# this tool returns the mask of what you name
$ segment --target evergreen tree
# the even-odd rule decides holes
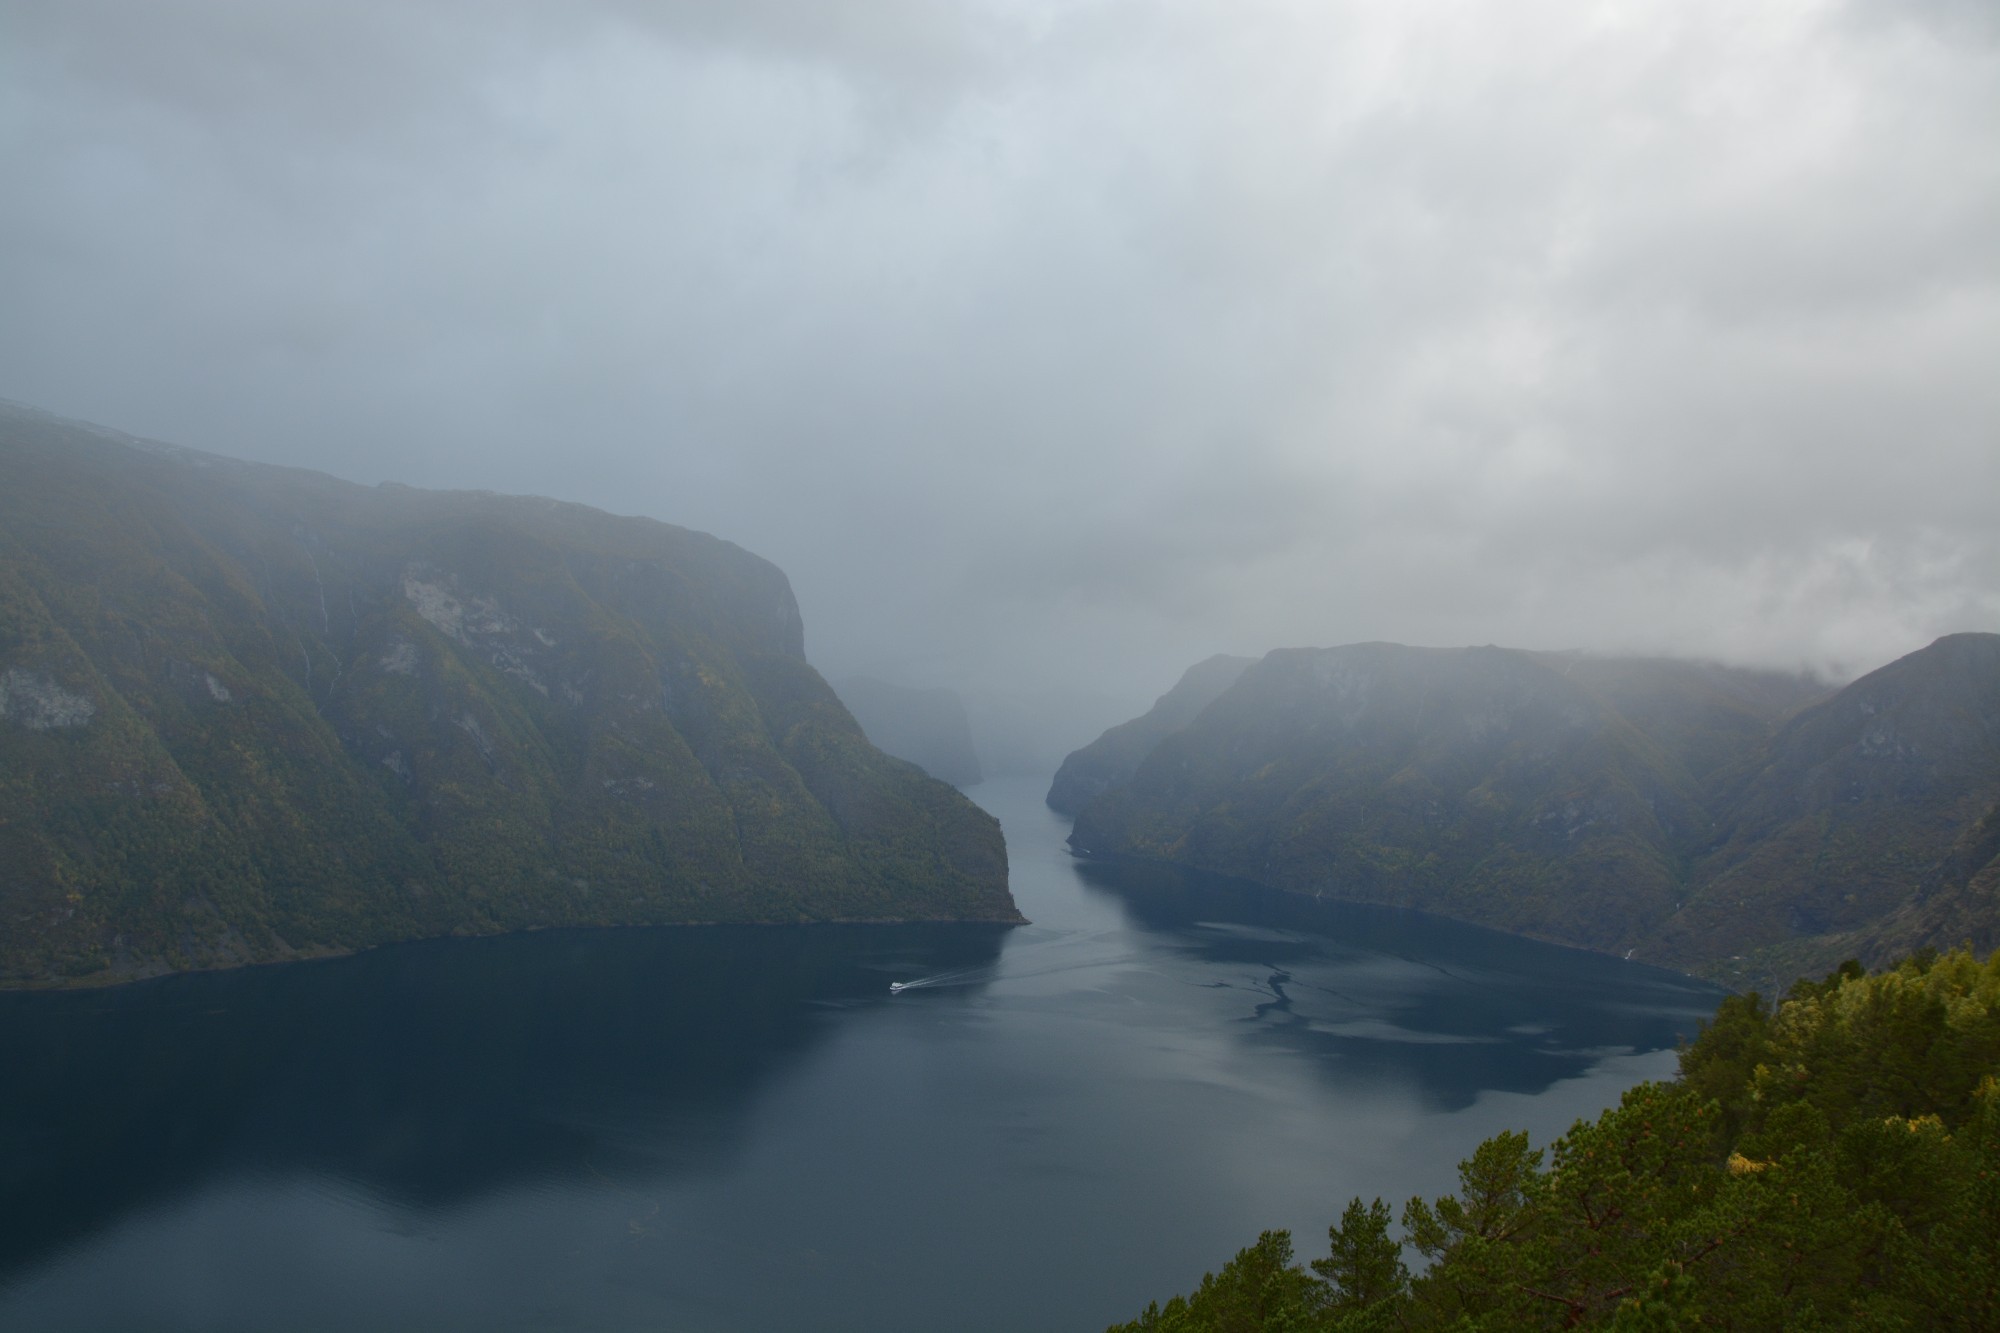
[[[1677,1082],[1641,1084],[1594,1121],[1580,1121],[1543,1153],[1518,1131],[1487,1139],[1460,1168],[1457,1193],[1407,1204],[1397,1239],[1386,1203],[1351,1200],[1310,1273],[1292,1264],[1290,1236],[1269,1231],[1188,1297],[1155,1306],[1123,1330],[1181,1333],[1447,1331],[1537,1329],[2000,1329],[2000,953],[1983,963],[1960,952],[1918,957],[1874,976],[1849,963],[1822,981],[1797,985],[1774,1011],[1751,997],[1732,997],[1684,1054]],[[1407,1245],[1426,1265],[1414,1278],[1401,1255]]]

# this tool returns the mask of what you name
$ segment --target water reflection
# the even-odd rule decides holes
[[[1681,975],[1442,920],[1412,911],[1324,901],[1179,867],[1131,862],[1080,861],[1074,871],[1086,886],[1117,902],[1168,963],[1169,974],[1224,994],[1214,1006],[1220,1019],[1235,1009],[1233,1029],[1241,1041],[1294,1053],[1325,1080],[1343,1087],[1389,1082],[1408,1084],[1432,1111],[1462,1110],[1488,1091],[1535,1094],[1585,1072],[1611,1051],[1653,1051],[1692,1037],[1720,997],[1716,988]]]
[[[439,1207],[520,1182],[720,1170],[746,1125],[745,1109],[762,1083],[825,1037],[841,1005],[879,1002],[889,977],[949,969],[991,972],[1004,929],[912,926],[562,932],[402,946],[326,963],[195,975],[100,992],[0,995],[0,1274],[96,1230],[137,1206],[223,1177],[320,1175],[352,1183],[407,1210]]]
[[[1452,1164],[1498,1128],[1528,1128],[1541,1140],[1672,1064],[1666,1049],[1712,1008],[1718,992],[1687,979],[1407,913],[1325,904],[1166,868],[1074,862],[1036,788],[981,790],[1006,829],[1017,897],[1034,926],[563,932],[392,948],[339,962],[182,978],[96,994],[0,996],[0,1323],[17,1329],[493,1328],[866,1329],[905,1324],[985,1332],[1104,1325],[1193,1280],[1268,1225],[1318,1235],[1351,1193],[1397,1197],[1449,1187]]]

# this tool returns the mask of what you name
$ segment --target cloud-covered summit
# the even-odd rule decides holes
[[[781,563],[799,589],[814,658],[829,670],[974,685],[1068,675],[1142,702],[1208,652],[1375,639],[1684,652],[1773,665],[1866,669],[1947,631],[2000,624],[2000,154],[2000,26],[1964,0],[1652,4],[940,3],[248,4],[0,3],[0,394],[153,437],[355,477],[553,494],[713,530]]]

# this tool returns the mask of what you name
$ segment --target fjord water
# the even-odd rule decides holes
[[[1191,1284],[1267,1227],[1290,1226],[1309,1257],[1348,1197],[1441,1192],[1480,1138],[1513,1127],[1545,1140],[1642,1079],[1664,1076],[1721,993],[1676,975],[1397,911],[1320,903],[1186,872],[1073,861],[1036,784],[992,783],[971,793],[1004,821],[1016,896],[1032,927],[725,928],[560,932],[393,947],[338,961],[182,977],[102,992],[0,996],[0,1327],[11,1329],[1095,1329]]]

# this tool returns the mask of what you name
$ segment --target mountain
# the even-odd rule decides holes
[[[1679,893],[1676,848],[1709,831],[1699,784],[1671,754],[1559,661],[1504,648],[1425,649],[1378,643],[1326,649],[1275,651],[1248,669],[1188,725],[1159,743],[1127,781],[1082,807],[1071,840],[1080,850],[1176,860],[1297,891],[1399,905],[1600,949],[1622,948],[1672,914]]]
[[[1160,697],[1145,715],[1104,732],[1095,742],[1067,756],[1055,776],[1045,802],[1059,813],[1075,816],[1091,799],[1130,779],[1142,761],[1166,738],[1189,724],[1204,709],[1229,688],[1255,659],[1217,654],[1189,668],[1166,694]]]
[[[834,688],[872,743],[889,755],[915,763],[934,778],[963,787],[982,781],[981,763],[975,749],[964,703],[954,691],[940,688],[924,689],[901,686],[868,677],[850,677]]]
[[[1753,759],[1722,784],[1715,800],[1723,825],[1715,846],[1694,868],[1687,904],[1646,953],[1673,965],[1728,957],[1718,974],[1821,970],[1850,955],[1871,963],[1924,946],[1947,948],[1969,941],[1990,949],[2000,922],[1994,896],[2000,885],[2000,634],[1953,634],[1868,675],[1791,719]]]
[[[542,499],[373,487],[161,445],[10,405],[0,408],[0,913],[0,982],[113,981],[171,971],[345,951],[393,940],[562,925],[799,920],[1015,919],[999,825],[952,789],[877,751],[803,656],[803,627],[787,579],[771,564],[707,534]]]
[[[1301,892],[1396,904],[1707,973],[1740,986],[1787,981],[1857,955],[1871,964],[1922,947],[1993,944],[2000,917],[2000,635],[1952,635],[1834,693],[1812,679],[1678,661],[1372,644],[1270,653],[1077,812],[1072,844],[1084,852],[1175,860]]]
[[[1796,711],[1829,695],[1833,687],[1813,676],[1729,667],[1714,663],[1676,659],[1607,657],[1575,653],[1537,655],[1598,695],[1627,721],[1640,729],[1694,780],[1707,786],[1770,739],[1778,723]]]

